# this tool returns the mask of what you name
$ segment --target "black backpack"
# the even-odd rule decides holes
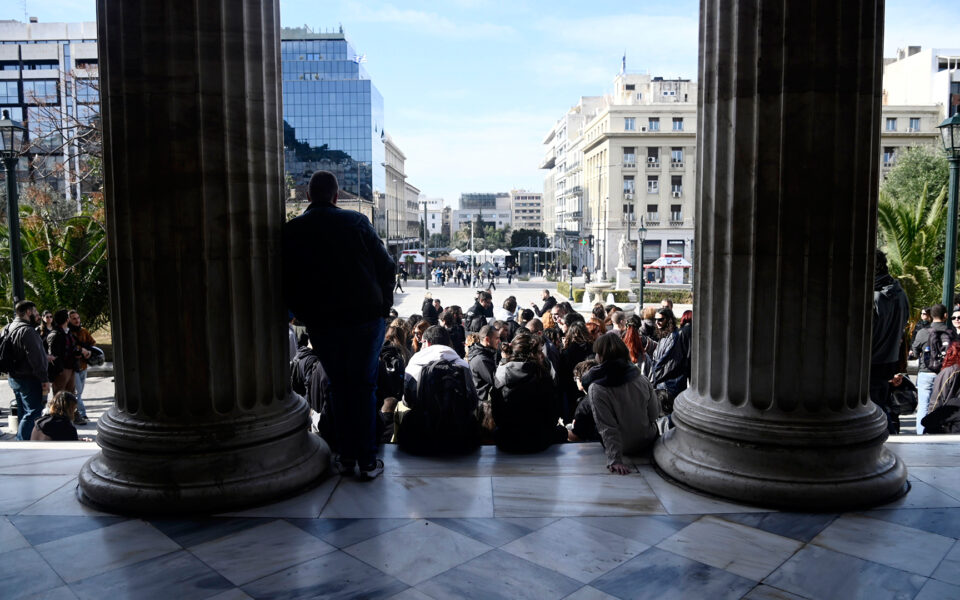
[[[957,337],[952,330],[942,331],[935,330],[931,328],[928,334],[928,341],[925,347],[921,358],[925,369],[933,373],[939,373],[942,368],[945,353],[951,342],[957,341]]]
[[[465,330],[468,332],[479,332],[479,330],[487,324],[487,318],[482,314],[476,314],[471,311],[466,315],[465,322]]]
[[[382,405],[383,400],[388,397],[402,398],[404,388],[405,362],[401,350],[392,344],[385,344],[380,351],[376,394],[378,405]]]
[[[13,333],[9,324],[0,331],[0,373],[5,374],[11,374],[17,363],[21,360],[23,352],[16,346],[13,340]]]
[[[469,453],[480,445],[480,432],[476,414],[477,398],[472,393],[466,378],[470,376],[469,370],[458,366],[453,361],[440,359],[423,366],[417,387],[417,399],[410,411],[405,414],[398,427],[397,436],[398,445],[405,451],[417,454]]]

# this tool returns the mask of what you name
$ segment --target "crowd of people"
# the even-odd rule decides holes
[[[502,268],[498,265],[483,267],[473,267],[465,264],[457,263],[455,267],[451,266],[438,266],[431,270],[430,274],[436,286],[445,287],[447,283],[455,284],[461,287],[473,286],[478,287],[482,286],[488,289],[496,289],[496,285],[500,284],[501,277],[505,276],[509,285],[517,274],[517,267],[511,266]]]
[[[104,356],[90,332],[82,324],[79,313],[75,310],[62,309],[54,312],[46,311],[41,315],[34,302],[22,301],[15,306],[16,317],[0,334],[0,362],[15,396],[18,420],[17,440],[78,440],[76,426],[88,423],[83,394],[89,366],[103,363]]]

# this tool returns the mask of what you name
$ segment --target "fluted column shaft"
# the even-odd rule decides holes
[[[98,23],[111,300],[117,404],[99,423],[100,454],[81,473],[82,498],[108,508],[146,512],[192,512],[255,503],[302,488],[322,472],[317,441],[307,435],[305,404],[288,392],[286,322],[280,283],[280,232],[283,218],[282,149],[278,6],[276,0],[244,0],[228,4],[201,0],[98,0]]]
[[[906,471],[883,447],[887,429],[882,413],[868,400],[877,185],[882,51],[883,0],[701,0],[696,278],[692,387],[676,401],[675,429],[656,449],[656,462],[667,474],[702,490],[756,503],[810,508],[849,505],[886,499],[901,492]]]

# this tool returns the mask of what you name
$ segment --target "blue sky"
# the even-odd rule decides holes
[[[495,0],[376,0],[324,2],[313,0],[280,0],[282,25],[308,25],[317,30],[342,26],[358,51],[367,55],[366,69],[385,98],[385,127],[406,155],[408,180],[431,197],[442,197],[455,207],[461,192],[497,192],[515,188],[542,190],[544,172],[536,169],[544,151],[541,141],[555,121],[582,96],[597,95],[610,90],[625,50],[628,69],[669,77],[696,77],[698,2],[693,0],[614,2]],[[897,46],[960,47],[960,3],[955,0],[887,0],[885,56],[892,56]],[[26,12],[45,22],[95,20],[95,0],[26,0]],[[24,19],[23,1],[6,1],[0,18]]]

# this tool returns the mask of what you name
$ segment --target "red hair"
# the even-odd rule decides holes
[[[593,318],[591,321],[587,322],[585,326],[590,337],[590,341],[593,342],[597,340],[601,334],[606,332],[597,323]]]
[[[680,319],[679,326],[683,327],[682,326],[692,322],[693,318],[693,314],[692,310],[687,310],[682,313],[682,315]]]
[[[626,332],[622,338],[629,352],[631,362],[638,364],[645,360],[645,351],[642,337],[634,322],[630,319],[627,324]]]
[[[953,365],[960,364],[960,342],[955,341],[950,344],[945,354],[941,369],[943,369]]]

